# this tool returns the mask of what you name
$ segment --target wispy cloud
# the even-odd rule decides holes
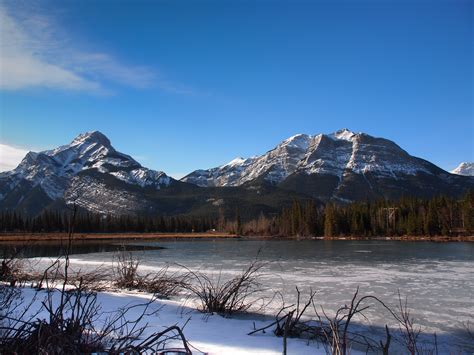
[[[28,152],[27,150],[22,149],[18,148],[8,145],[0,143],[0,171],[8,171],[14,169],[21,161]]]
[[[135,66],[123,63],[118,59],[107,53],[94,51],[87,51],[77,48],[73,39],[68,37],[66,31],[58,26],[53,19],[30,9],[25,9],[14,4],[9,6],[0,4],[0,90],[18,90],[35,87],[82,91],[96,93],[110,93],[110,85],[121,85],[141,89],[156,87],[167,92],[182,94],[192,94],[193,90],[166,80],[152,69],[145,66]]]
[[[99,88],[99,84],[80,76],[73,71],[54,63],[48,62],[47,56],[54,57],[54,48],[58,43],[51,38],[51,30],[46,20],[38,17],[23,21],[10,16],[5,7],[0,6],[0,29],[1,33],[0,50],[0,89],[15,90],[31,87],[43,87],[82,90],[95,90]]]

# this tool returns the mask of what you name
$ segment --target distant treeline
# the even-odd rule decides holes
[[[294,236],[322,236],[331,237],[354,236],[364,237],[383,236],[435,236],[474,235],[474,192],[470,191],[461,199],[438,197],[427,200],[415,198],[403,198],[396,202],[391,202],[382,200],[373,202],[358,202],[341,205],[330,203],[318,208],[314,202],[301,203],[295,200],[291,208],[284,209],[280,215],[274,218],[268,218],[263,215],[252,221],[243,224],[236,221],[234,228],[244,234]]]
[[[474,192],[470,191],[461,199],[438,197],[427,200],[415,198],[403,198],[396,202],[383,200],[372,202],[359,202],[348,204],[334,204],[318,205],[314,202],[304,202],[294,201],[291,207],[283,209],[280,214],[273,216],[261,215],[252,220],[242,221],[238,210],[232,217],[225,217],[222,213],[219,217],[200,218],[185,216],[152,216],[107,216],[90,213],[80,213],[76,216],[75,231],[86,233],[141,232],[204,232],[215,229],[219,231],[248,235],[289,236],[325,236],[330,237],[353,236],[367,237],[380,236],[401,236],[405,235],[416,236],[435,236],[474,235]],[[7,232],[66,232],[70,223],[71,212],[46,211],[35,217],[29,217],[14,211],[0,212],[0,231]]]
[[[80,212],[75,216],[74,229],[75,232],[84,233],[119,233],[134,232],[138,233],[151,232],[180,232],[184,233],[193,232],[204,232],[215,228],[216,220],[209,218],[192,218],[184,216],[167,217],[167,216],[146,217],[128,216],[119,216],[103,215],[84,212]],[[72,213],[68,211],[67,212],[51,211],[46,210],[36,217],[30,217],[14,211],[9,211],[0,213],[0,231],[7,232],[29,232],[33,233],[42,232],[68,232],[71,223]]]

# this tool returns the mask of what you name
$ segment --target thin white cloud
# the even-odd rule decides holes
[[[88,51],[77,48],[73,39],[67,36],[67,32],[55,23],[53,19],[40,14],[35,9],[12,5],[8,6],[0,4],[0,90],[18,90],[30,88],[49,88],[90,92],[97,93],[110,93],[108,86],[116,84],[141,89],[155,87],[168,92],[183,94],[193,94],[192,90],[183,86],[169,82],[160,77],[150,68],[143,66],[126,65],[110,54],[94,51]]]
[[[70,90],[98,90],[100,85],[79,75],[66,67],[48,61],[48,57],[54,58],[59,46],[59,40],[53,39],[53,32],[47,20],[38,16],[23,20],[11,16],[4,7],[0,5],[0,88],[7,90],[16,90],[33,87],[60,88]]]
[[[22,149],[18,148],[8,145],[0,143],[0,171],[8,171],[14,169],[18,165],[28,152],[27,150]]]
[[[115,59],[109,55],[104,53],[83,53],[76,51],[73,53],[74,59],[74,63],[73,64],[76,72],[85,75],[90,75],[99,76],[107,80],[113,81],[122,84],[142,89],[152,87],[156,79],[156,75],[150,68],[137,66],[131,67],[124,66]]]

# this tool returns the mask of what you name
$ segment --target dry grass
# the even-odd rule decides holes
[[[74,235],[74,240],[108,240],[141,239],[162,239],[173,238],[182,239],[205,238],[238,238],[238,235],[222,232],[207,232],[205,233],[78,233]],[[67,241],[68,237],[68,233],[0,233],[0,242],[15,242],[38,241],[53,241],[60,240]]]

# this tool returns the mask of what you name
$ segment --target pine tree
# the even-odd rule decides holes
[[[427,213],[425,218],[425,222],[424,229],[425,233],[431,236],[440,234],[439,224],[439,221],[437,213],[437,208],[436,204],[434,200],[431,200],[428,205]]]
[[[332,237],[336,236],[336,230],[335,226],[336,222],[335,214],[333,205],[329,204],[327,204],[325,209],[324,230],[324,235],[327,237]]]

